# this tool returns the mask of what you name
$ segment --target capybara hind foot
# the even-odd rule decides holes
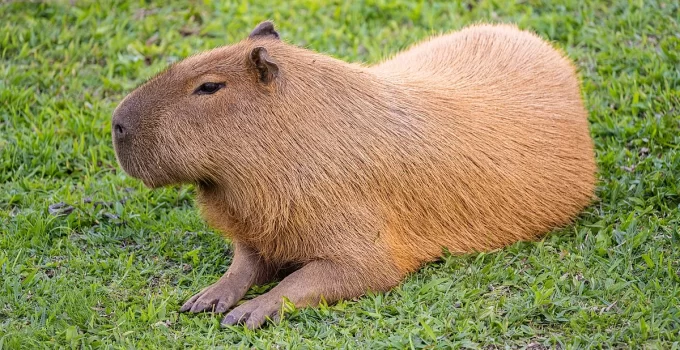
[[[368,290],[377,291],[386,291],[399,283],[400,277],[395,271],[393,276],[383,275],[377,275],[368,271],[378,271],[377,269],[359,268],[351,263],[340,263],[318,260],[307,264],[284,279],[277,286],[267,293],[257,297],[237,307],[226,315],[221,324],[225,326],[244,324],[250,329],[257,329],[269,319],[275,321],[280,318],[284,296],[297,307],[317,306],[322,298],[329,303],[342,299],[350,299],[364,294]],[[386,270],[383,265],[382,273]]]
[[[269,282],[273,278],[275,270],[264,263],[257,253],[245,245],[234,242],[235,250],[233,261],[227,272],[215,283],[199,292],[184,303],[184,305],[180,308],[180,312],[207,312],[224,313],[236,304],[246,293],[252,285]]]

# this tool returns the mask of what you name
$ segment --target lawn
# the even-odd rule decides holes
[[[680,349],[680,91],[680,4],[676,1],[443,1],[406,1],[395,4],[381,0],[339,2],[324,7],[311,0],[255,1],[249,5],[208,1],[127,1],[105,2],[0,3],[0,307],[0,350],[66,347],[157,348],[255,347],[260,348],[430,348],[434,346],[474,348],[532,348],[635,347]],[[452,30],[480,21],[513,22],[554,42],[578,64],[597,153],[600,198],[571,226],[554,231],[539,242],[517,244],[496,252],[447,257],[420,270],[391,292],[313,309],[291,310],[282,322],[257,331],[219,327],[220,316],[178,314],[179,307],[186,299],[221,276],[231,261],[230,245],[204,223],[196,210],[192,185],[150,191],[118,168],[111,143],[110,114],[127,92],[173,62],[198,51],[239,41],[261,20],[273,19],[283,40],[351,61],[374,63],[436,32]],[[250,297],[272,286],[252,289]]]

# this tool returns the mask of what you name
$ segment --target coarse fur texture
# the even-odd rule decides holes
[[[112,127],[117,158],[123,169],[152,188],[177,183],[196,183],[201,211],[207,222],[231,238],[236,248],[232,266],[218,282],[193,296],[181,310],[226,312],[238,302],[252,285],[285,277],[273,290],[233,309],[222,322],[229,325],[244,321],[249,328],[257,328],[269,317],[277,318],[283,296],[298,306],[316,305],[322,297],[329,302],[359,296],[368,290],[387,291],[425,263],[439,258],[444,248],[453,253],[485,251],[536,238],[571,221],[593,199],[596,170],[593,147],[575,68],[567,58],[538,36],[509,25],[477,25],[429,39],[375,66],[352,64],[282,42],[270,22],[264,22],[240,43],[195,55],[175,64],[128,95],[115,110]]]

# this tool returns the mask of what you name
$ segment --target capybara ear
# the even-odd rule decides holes
[[[279,40],[279,34],[275,29],[273,23],[270,21],[264,21],[257,25],[254,30],[250,33],[249,38],[260,38],[269,37],[273,39]]]
[[[274,61],[269,55],[267,50],[263,47],[255,47],[250,54],[250,60],[257,70],[259,75],[259,80],[263,83],[267,84],[272,82],[278,75],[279,69],[277,65]]]

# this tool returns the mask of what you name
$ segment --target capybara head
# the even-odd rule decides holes
[[[248,156],[247,151],[256,147],[257,139],[247,136],[257,134],[257,130],[267,119],[272,93],[281,79],[276,59],[271,56],[266,47],[283,45],[271,22],[263,22],[256,27],[246,40],[234,45],[218,48],[186,59],[173,65],[130,93],[115,109],[112,120],[112,136],[117,159],[124,170],[131,175],[142,180],[148,187],[157,187],[176,183],[212,181],[215,171],[229,171],[224,167],[239,167],[232,160],[238,152],[240,159]]]

